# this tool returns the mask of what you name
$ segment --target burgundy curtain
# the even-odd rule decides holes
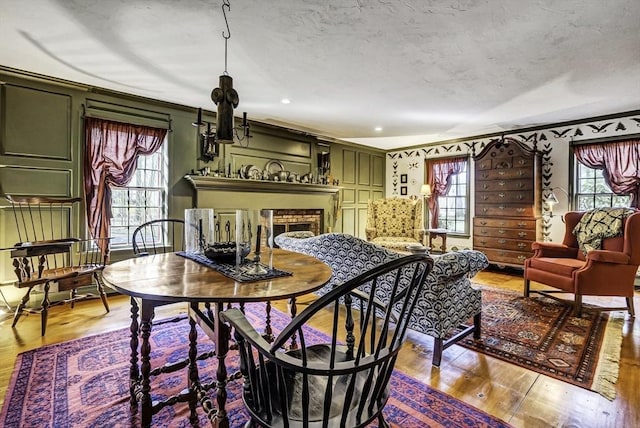
[[[438,222],[439,210],[438,197],[447,195],[451,187],[451,181],[453,176],[463,171],[467,161],[467,157],[458,157],[454,158],[435,159],[426,161],[426,167],[428,180],[431,190],[431,196],[428,200],[428,207],[430,215],[430,228],[438,228]]]
[[[89,231],[94,238],[110,237],[109,232],[110,221],[112,217],[111,210],[111,195],[110,186],[124,186],[129,183],[136,169],[138,156],[151,154],[159,150],[168,130],[144,126],[134,125],[88,117],[84,119],[85,131],[84,178],[85,198]],[[101,248],[104,252],[107,248]]]
[[[618,195],[631,195],[631,207],[640,208],[640,140],[629,140],[620,142],[576,145],[573,149],[576,159],[581,163],[591,168],[602,170],[605,182],[611,188],[612,192]]]

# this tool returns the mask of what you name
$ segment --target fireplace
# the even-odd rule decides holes
[[[285,232],[294,231],[310,231],[315,235],[323,233],[324,229],[323,219],[324,217],[324,209],[273,209],[273,220],[274,236]]]

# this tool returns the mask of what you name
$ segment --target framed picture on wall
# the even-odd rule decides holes
[[[407,186],[401,186],[400,191],[401,195],[407,195]]]
[[[403,183],[407,183],[407,178],[408,180],[407,174],[401,174],[400,177],[400,182]]]

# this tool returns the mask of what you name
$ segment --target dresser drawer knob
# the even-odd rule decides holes
[[[498,194],[498,195],[500,198],[504,198],[506,195],[505,194],[501,192],[501,193]]]
[[[518,226],[523,228],[527,226],[527,224],[523,222],[519,222],[518,225]]]
[[[483,183],[483,189],[485,189],[485,190],[490,188],[490,187],[489,185],[485,183],[484,185]]]
[[[519,259],[517,260],[524,261],[527,257],[523,255],[519,255],[517,258]]]
[[[483,240],[482,240],[479,242],[483,245],[486,245],[487,243],[487,241]]]
[[[518,200],[522,200],[524,199],[524,195],[520,194],[518,194],[517,197]]]
[[[521,238],[523,238],[527,236],[527,232],[519,232],[518,235]]]
[[[504,239],[500,239],[499,238],[498,243],[502,244],[506,243],[506,240]]]
[[[483,201],[484,199],[485,201],[489,199],[489,196],[485,195],[483,195],[482,197]]]
[[[519,182],[517,185],[517,187],[521,189],[524,188],[524,183]]]
[[[505,175],[505,171],[500,171],[497,173],[501,176],[504,176]]]
[[[503,186],[507,183],[504,181],[499,181],[498,184],[499,186]]]
[[[503,210],[507,208],[503,205],[501,205],[497,207],[501,210]]]
[[[480,225],[484,226],[487,225],[487,222],[483,220],[481,222],[480,220]]]
[[[499,234],[503,235],[507,232],[503,229],[499,229],[498,232]]]
[[[521,249],[527,248],[525,247],[528,246],[524,243],[521,242],[516,245]]]
[[[515,210],[519,213],[523,213],[527,210],[524,208],[518,208]]]

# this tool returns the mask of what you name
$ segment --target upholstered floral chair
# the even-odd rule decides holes
[[[408,245],[422,244],[424,237],[424,231],[422,215],[422,203],[417,200],[402,198],[384,198],[368,201],[366,232],[367,240],[389,249],[405,251]]]
[[[417,307],[410,319],[408,328],[434,337],[433,365],[440,365],[443,350],[472,332],[476,339],[480,338],[481,320],[481,291],[471,286],[470,278],[489,265],[487,259],[483,253],[473,250],[462,250],[434,256],[434,267],[426,278],[427,283],[417,303]],[[321,295],[338,285],[369,269],[403,255],[347,234],[332,233],[314,236],[309,233],[292,232],[275,236],[275,243],[281,248],[313,256],[329,265],[334,272],[328,284],[316,293]],[[392,288],[391,284],[380,283],[377,296],[382,302],[388,301],[388,292]],[[454,329],[461,326],[463,330],[449,339]],[[474,324],[467,325],[467,321],[472,319]]]

